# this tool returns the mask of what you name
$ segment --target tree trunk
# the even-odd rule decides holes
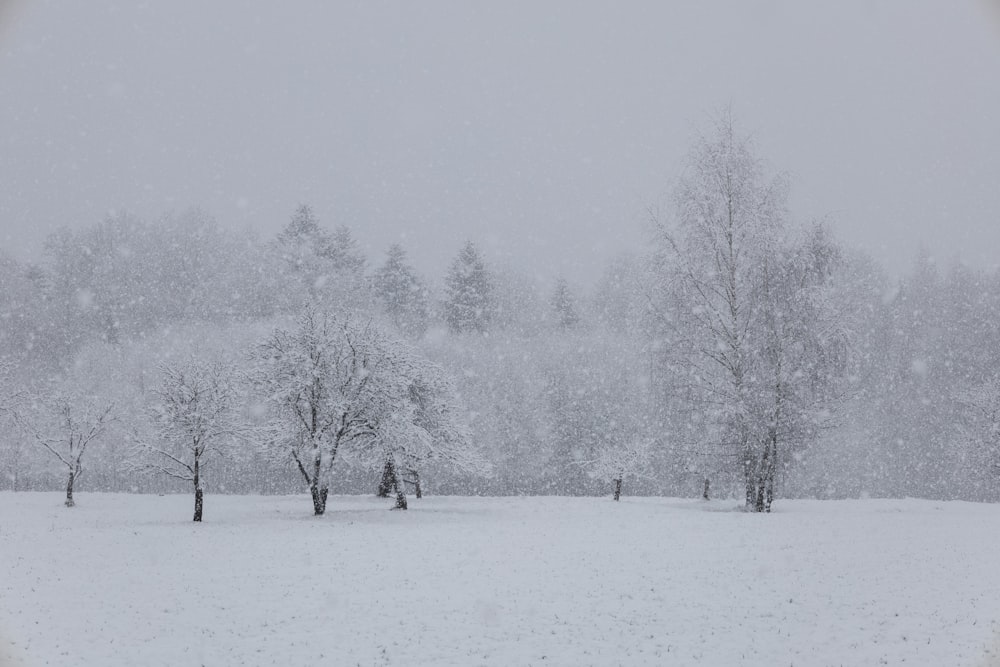
[[[66,489],[66,494],[65,507],[74,507],[75,503],[73,497],[73,491],[76,474],[75,470],[71,470],[68,477],[68,481]]]
[[[710,480],[707,476],[704,480],[703,491],[702,498],[706,501],[710,499],[710,494],[709,496],[710,488]]]
[[[770,445],[770,454],[766,471],[766,482],[764,504],[764,512],[770,513],[774,495],[774,488],[777,465],[777,434],[772,434]]]
[[[417,471],[413,470],[412,473],[414,481],[415,489],[415,496],[418,500],[422,498],[422,490],[420,477]]]
[[[622,480],[623,479],[619,478],[614,480],[615,485],[614,490],[614,495],[613,499],[616,501],[620,500],[622,484]]]
[[[385,463],[382,474],[377,490],[377,497],[382,498],[388,498],[393,486],[393,482],[395,475],[394,465],[391,457],[387,457]]]
[[[319,516],[324,514],[325,510],[328,492],[328,487],[319,487],[319,484],[314,483],[310,485],[310,489],[314,510],[314,515]]]
[[[757,467],[757,481],[755,493],[755,498],[754,511],[759,513],[764,511],[764,502],[766,490],[766,473],[768,465],[768,460],[769,446],[766,445],[763,453],[761,462]]]
[[[195,505],[193,522],[202,522],[203,506],[203,490],[200,488],[196,488],[195,493]]]
[[[195,507],[193,519],[194,522],[202,522],[203,498],[203,491],[200,482],[200,458],[196,453],[193,472],[194,476],[193,482],[195,489]]]
[[[396,490],[396,502],[394,508],[395,509],[407,510],[407,502],[405,494],[405,487],[403,481],[400,477],[395,465],[393,465],[393,476],[392,481],[393,485]]]
[[[746,501],[746,509],[752,511],[755,509],[755,472],[754,458],[755,454],[748,442],[743,449],[744,460],[743,466]]]

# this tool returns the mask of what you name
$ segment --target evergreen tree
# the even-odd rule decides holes
[[[330,239],[330,243],[323,249],[322,256],[330,262],[334,271],[345,276],[359,276],[363,274],[366,267],[366,260],[357,243],[350,228],[344,225],[340,225],[334,231]]]
[[[559,327],[566,329],[574,327],[578,324],[580,319],[575,306],[574,300],[570,292],[567,281],[563,278],[558,278],[551,302],[556,314]]]
[[[397,328],[408,335],[418,337],[426,331],[428,318],[427,289],[407,261],[406,253],[400,244],[394,243],[388,248],[386,261],[376,274],[376,289],[387,313]]]
[[[368,301],[367,286],[364,274],[366,262],[350,229],[345,226],[339,226],[331,233],[320,227],[312,208],[307,205],[300,205],[289,223],[278,237],[278,250],[289,274],[305,287],[309,297],[314,300],[318,299],[348,310],[358,309]]]
[[[302,203],[296,210],[288,224],[279,234],[278,239],[281,244],[287,247],[298,246],[308,242],[313,246],[315,241],[322,238],[324,234],[319,225],[311,206]]]
[[[445,317],[449,327],[455,333],[477,332],[482,333],[488,330],[492,319],[495,288],[493,277],[487,269],[484,261],[475,245],[470,240],[462,249],[452,264],[445,279],[446,286]]]

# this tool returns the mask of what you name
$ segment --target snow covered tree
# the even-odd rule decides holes
[[[195,495],[193,522],[201,522],[203,514],[203,484],[206,464],[223,455],[247,430],[237,410],[239,406],[233,370],[221,362],[207,362],[192,359],[185,363],[164,365],[160,368],[161,382],[153,392],[154,403],[151,407],[153,431],[148,438],[137,438],[137,454],[143,458],[132,465],[138,471],[158,474],[193,484]]]
[[[589,473],[592,463],[600,457],[602,451],[639,440],[651,431],[657,410],[649,402],[648,375],[643,368],[642,360],[632,357],[627,343],[616,337],[605,337],[595,330],[574,335],[561,334],[550,341],[545,367],[544,403],[546,407],[546,438],[550,447],[546,473],[550,478],[550,490],[563,494],[584,495],[596,492],[599,488],[590,481],[599,478]]]
[[[816,405],[806,395],[832,369],[820,368],[822,359],[835,361],[844,341],[829,326],[824,293],[835,257],[830,244],[817,241],[798,254],[784,243],[785,181],[780,178],[767,179],[749,141],[738,136],[728,114],[719,121],[714,137],[700,138],[689,156],[686,171],[675,193],[676,214],[673,225],[657,217],[657,250],[651,265],[656,290],[651,315],[664,368],[662,381],[670,386],[668,393],[681,403],[688,421],[686,435],[700,448],[717,448],[718,455],[737,462],[749,511],[770,511],[779,460],[790,455],[788,445],[807,441],[816,433],[811,418]]]
[[[464,412],[451,381],[441,367],[422,358],[412,349],[396,344],[387,352],[391,359],[392,373],[388,379],[395,388],[381,393],[385,402],[377,411],[375,436],[366,443],[360,455],[373,468],[382,470],[378,496],[384,497],[395,490],[397,509],[407,509],[404,482],[407,475],[415,487],[417,497],[421,495],[420,468],[429,463],[442,463],[471,473],[484,474],[489,468],[482,456],[472,448],[470,433],[463,416]]]
[[[997,490],[1000,486],[1000,376],[992,375],[986,380],[977,386],[957,391],[954,398],[965,410],[957,429],[967,440],[969,465],[968,476],[971,484],[986,488],[977,489],[979,497],[996,497]]]
[[[567,329],[576,326],[580,320],[573,297],[570,291],[567,281],[563,278],[558,278],[556,283],[552,297],[551,302],[552,307],[556,315],[556,320],[560,328]]]
[[[359,247],[351,229],[345,225],[338,225],[333,231],[330,244],[323,255],[331,264],[335,273],[353,279],[363,275],[366,269],[367,262]]]
[[[13,413],[23,397],[24,391],[15,386],[13,375],[13,365],[8,361],[0,359],[0,418]]]
[[[462,249],[451,265],[445,278],[446,296],[444,304],[445,318],[450,329],[455,333],[484,333],[489,329],[493,314],[495,288],[493,278],[475,245],[470,240]]]
[[[289,293],[288,303],[301,303],[304,299],[324,303],[336,308],[349,310],[359,308],[367,301],[365,273],[366,262],[350,229],[345,226],[338,226],[332,233],[321,227],[312,208],[302,204],[296,211],[289,223],[278,236],[277,249],[288,276],[300,293]]]
[[[361,324],[348,317],[335,317],[314,308],[306,308],[293,330],[277,329],[253,350],[255,365],[253,379],[264,402],[271,407],[273,421],[271,442],[290,457],[308,485],[315,515],[322,515],[325,511],[332,467],[341,449],[361,439],[375,437],[379,407],[385,404],[392,385],[386,379],[391,361],[386,352],[383,334],[371,324]]]
[[[67,480],[65,505],[72,508],[75,504],[73,495],[75,486],[84,472],[83,458],[89,446],[102,437],[115,419],[113,404],[106,404],[56,389],[42,397],[34,397],[22,408],[15,412],[15,419],[24,432],[30,436],[39,446],[65,468],[68,476]]]
[[[642,474],[647,468],[650,461],[652,446],[652,441],[648,439],[633,439],[614,444],[601,449],[597,459],[588,464],[588,474],[597,479],[613,483],[613,499],[617,502],[620,498],[624,479],[629,476]]]
[[[23,440],[15,434],[11,434],[4,429],[5,433],[0,433],[0,470],[6,471],[5,476],[9,478],[11,489],[17,492],[24,452]],[[24,391],[16,385],[13,375],[13,365],[9,362],[0,360],[0,425],[5,425],[8,419],[13,418],[16,411],[20,408],[25,397]]]
[[[840,250],[821,224],[809,229],[800,243],[784,248],[766,265],[762,283],[763,294],[759,306],[759,330],[753,344],[752,376],[748,378],[746,406],[750,429],[759,444],[749,449],[756,455],[749,466],[753,488],[754,511],[769,511],[773,501],[777,474],[795,455],[817,440],[820,429],[827,425],[838,404],[841,382],[848,368],[848,336],[846,324],[851,318],[838,298],[834,279],[840,264]]]
[[[399,331],[411,337],[417,338],[423,335],[427,328],[429,318],[427,289],[407,261],[406,253],[400,244],[394,243],[388,249],[385,263],[378,270],[375,276],[376,290],[390,319]]]
[[[311,207],[307,205],[299,205],[288,224],[278,235],[278,245],[281,257],[287,268],[289,275],[302,283],[309,294],[314,297],[323,285],[330,268],[325,266],[324,260],[331,252],[333,241],[329,233],[321,228]]]

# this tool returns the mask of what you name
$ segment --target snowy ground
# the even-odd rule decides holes
[[[160,665],[769,665],[992,665],[1000,645],[1000,506],[918,501],[783,501],[770,517],[730,511],[734,503],[649,499],[489,498],[429,498],[412,502],[410,512],[388,512],[386,502],[370,498],[332,498],[327,517],[313,518],[306,497],[206,497],[206,523],[190,523],[191,498],[78,493],[78,508],[64,509],[57,494],[0,493],[0,664],[125,666]]]

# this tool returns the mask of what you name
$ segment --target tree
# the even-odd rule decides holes
[[[445,317],[449,327],[454,333],[483,333],[488,330],[492,319],[495,289],[493,279],[475,245],[470,240],[462,249],[451,265],[445,278],[446,296],[444,305]]]
[[[848,316],[838,294],[834,279],[841,264],[840,250],[825,227],[817,224],[808,229],[799,243],[779,249],[772,262],[766,264],[762,283],[763,295],[759,305],[760,329],[754,342],[753,374],[747,386],[753,388],[747,395],[747,415],[759,444],[751,450],[758,456],[751,463],[754,511],[769,511],[773,500],[777,473],[798,453],[817,440],[820,429],[828,425],[842,394],[841,380],[846,376],[848,367]]]
[[[588,473],[596,479],[614,483],[613,500],[619,501],[622,490],[623,480],[628,476],[641,474],[648,466],[651,453],[652,441],[647,439],[636,439],[610,445],[601,450],[596,460],[590,462]]]
[[[160,366],[161,382],[153,394],[155,402],[150,410],[154,427],[152,438],[139,438],[136,443],[139,453],[145,458],[133,465],[134,469],[163,475],[192,484],[195,492],[194,522],[201,522],[203,514],[203,482],[206,463],[224,453],[246,430],[237,413],[238,401],[231,368],[219,362],[206,362],[193,359],[185,363]]]
[[[413,349],[397,344],[387,353],[392,365],[391,385],[382,395],[383,405],[377,411],[375,435],[366,444],[360,455],[373,468],[382,472],[378,496],[387,497],[392,490],[396,493],[396,509],[407,509],[404,481],[407,474],[415,487],[417,498],[421,496],[419,468],[427,463],[440,462],[470,472],[482,474],[490,469],[484,459],[472,448],[469,430],[462,416],[463,410],[452,383],[441,367],[422,358]]]
[[[364,274],[367,262],[359,247],[351,229],[345,225],[338,225],[333,231],[330,244],[322,254],[331,264],[334,272],[347,277],[355,278]]]
[[[68,474],[65,505],[70,508],[75,505],[73,495],[74,487],[84,472],[82,461],[89,446],[104,435],[110,424],[115,420],[114,405],[95,402],[61,391],[56,390],[44,398],[34,397],[29,406],[15,413],[15,418],[20,427],[44,450],[66,468]]]
[[[309,296],[314,299],[327,280],[331,267],[326,266],[326,259],[332,254],[333,240],[329,233],[321,228],[311,207],[303,204],[298,207],[287,225],[278,235],[278,246],[280,255],[290,275],[303,284]]]
[[[652,260],[652,275],[656,282],[652,313],[665,372],[661,378],[687,418],[686,433],[698,448],[711,447],[705,436],[718,438],[719,455],[735,462],[744,487],[747,510],[770,511],[779,460],[789,454],[780,445],[810,438],[807,391],[821,370],[814,362],[842,343],[835,334],[820,327],[823,308],[818,292],[828,283],[830,257],[813,257],[813,267],[783,245],[786,184],[781,177],[767,179],[749,140],[736,135],[730,114],[719,120],[714,137],[699,139],[689,155],[686,171],[675,193],[676,214],[673,225],[656,215],[657,251]]]
[[[13,377],[13,366],[10,362],[0,359],[0,424],[4,424],[9,417],[13,417],[18,409],[22,407],[22,403],[25,397],[24,391],[15,385]],[[0,438],[2,445],[0,449],[0,463],[7,471],[13,491],[17,492],[24,449],[22,439],[15,435],[3,434]]]
[[[324,515],[333,463],[344,446],[375,435],[377,408],[386,401],[390,360],[385,353],[384,335],[371,324],[360,324],[348,317],[335,317],[311,307],[299,317],[294,330],[277,329],[253,350],[252,355],[256,365],[252,375],[260,396],[272,412],[272,435],[269,441],[289,456],[309,487],[315,515]]]
[[[327,303],[340,309],[355,309],[368,302],[365,275],[366,260],[360,252],[350,228],[340,225],[332,233],[321,227],[315,214],[309,205],[300,205],[287,225],[278,236],[276,248],[285,270],[292,281],[293,293],[289,294],[287,300],[291,303],[300,303],[304,300]]]
[[[556,315],[558,326],[564,329],[572,328],[578,324],[580,319],[575,306],[574,300],[570,292],[567,281],[563,278],[559,278],[556,283],[554,291],[552,296],[551,303]]]
[[[375,276],[376,290],[383,303],[383,307],[393,323],[400,332],[415,338],[422,336],[426,331],[429,317],[428,308],[427,289],[407,262],[406,253],[400,244],[394,243],[388,248],[386,260]]]
[[[962,433],[969,444],[973,473],[973,483],[977,482],[992,489],[995,493],[1000,477],[1000,376],[993,374],[979,385],[956,392],[955,398],[965,410],[964,418],[960,423],[957,430]],[[988,495],[980,492],[980,497]]]

